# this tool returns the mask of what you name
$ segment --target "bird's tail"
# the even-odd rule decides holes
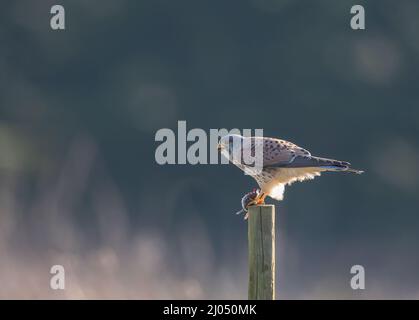
[[[296,156],[292,162],[285,167],[297,168],[312,167],[320,168],[327,171],[344,171],[359,174],[363,173],[363,171],[350,168],[350,163],[345,161],[323,158],[312,156]]]
[[[365,172],[363,170],[359,170],[351,168],[348,168],[344,171],[351,172],[357,174],[361,174]]]
[[[321,168],[326,170],[327,171],[338,171],[349,172],[357,174],[361,174],[365,172],[364,171],[351,168],[347,166],[320,166]]]

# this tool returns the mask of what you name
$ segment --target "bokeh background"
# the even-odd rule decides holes
[[[332,174],[287,188],[284,202],[277,203],[278,299],[326,299],[419,298],[419,164],[419,3],[415,1],[252,0],[208,1],[61,0],[66,10],[66,31],[51,31],[49,10],[56,1],[1,1],[0,19],[0,298],[35,298],[222,299],[247,297],[247,224],[234,214],[240,207],[241,196],[257,184],[232,165],[185,165],[159,166],[155,161],[155,132],[161,128],[177,129],[177,120],[186,120],[189,128],[263,128],[266,135],[291,140],[318,155],[350,161],[354,167],[367,171],[364,175]],[[51,265],[62,264],[66,271],[66,291],[52,291],[49,286]],[[353,31],[350,27],[350,7],[362,3],[366,11],[366,31]],[[366,269],[366,290],[353,291],[350,287],[350,268],[359,263]]]

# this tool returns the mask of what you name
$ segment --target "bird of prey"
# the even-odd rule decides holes
[[[231,134],[221,138],[218,144],[218,148],[223,156],[242,170],[249,174],[257,181],[261,191],[251,204],[263,204],[267,195],[276,200],[283,200],[283,196],[285,185],[289,185],[296,181],[301,181],[312,179],[325,171],[352,172],[360,175],[363,171],[352,169],[348,162],[312,156],[310,152],[290,142],[274,138],[262,137],[244,137],[239,135]],[[262,157],[262,165],[260,169],[256,170],[257,168],[244,162],[243,157],[244,153]],[[259,149],[260,155],[256,154]]]

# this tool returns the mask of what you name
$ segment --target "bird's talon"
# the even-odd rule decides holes
[[[256,204],[259,205],[264,205],[265,203],[264,198],[259,198],[261,199],[258,199]]]

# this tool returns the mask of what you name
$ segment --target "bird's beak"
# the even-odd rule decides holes
[[[220,151],[224,148],[223,147],[221,143],[218,143],[217,146],[217,150]]]

